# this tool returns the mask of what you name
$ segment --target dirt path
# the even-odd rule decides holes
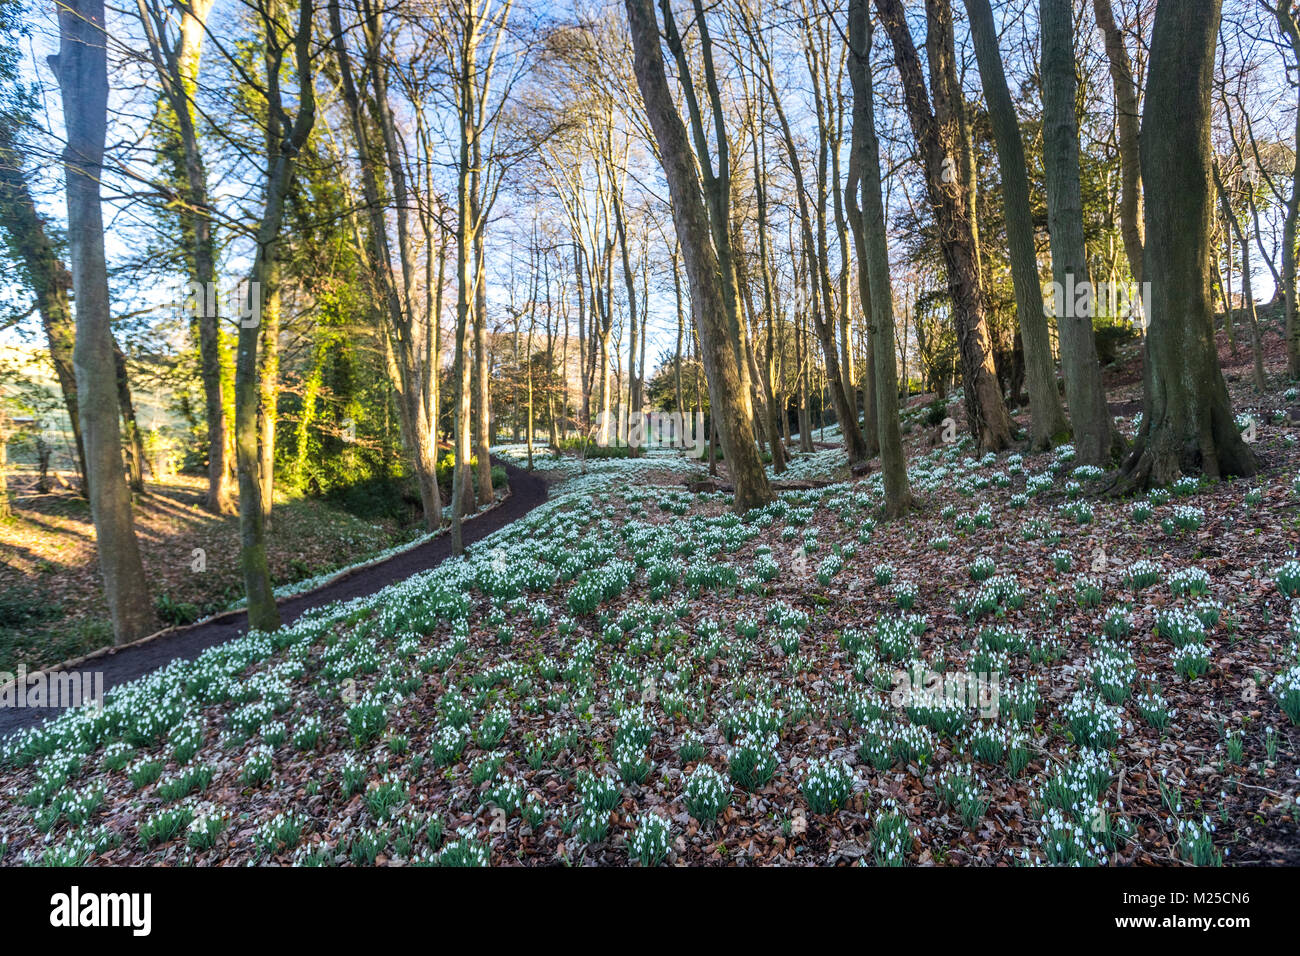
[[[70,672],[86,674],[87,687],[91,674],[102,672],[105,691],[144,675],[178,658],[191,660],[208,648],[240,636],[246,628],[246,613],[238,610],[189,627],[172,629],[142,643],[86,658]],[[437,565],[451,555],[450,535],[444,534],[424,544],[379,563],[349,572],[316,590],[279,601],[282,624],[289,625],[311,608],[372,594],[387,586]],[[543,479],[504,461],[492,459],[508,471],[511,495],[495,508],[464,524],[463,537],[467,547],[532,510],[547,499],[547,484]],[[40,722],[63,711],[58,708],[4,708],[0,710],[0,737]]]

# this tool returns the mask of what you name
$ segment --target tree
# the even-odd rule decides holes
[[[675,23],[670,0],[661,0],[660,6],[664,17],[665,39],[677,65],[703,190],[704,206],[718,263],[726,322],[727,343],[732,349],[739,378],[738,413],[755,422],[752,400],[756,397],[751,376],[748,338],[741,297],[743,251],[733,243],[734,224],[732,214],[732,164],[725,112],[714,59],[711,33],[701,0],[692,0],[703,68],[704,85],[712,120],[714,144],[711,151],[700,103],[682,38]]]
[[[1134,282],[1139,285],[1143,280],[1143,240],[1141,209],[1141,171],[1139,137],[1139,112],[1137,91],[1132,65],[1111,8],[1110,0],[1093,0],[1094,15],[1102,35],[1114,92],[1121,171],[1122,190],[1120,200],[1121,229],[1126,254]]]
[[[217,253],[206,165],[199,137],[194,99],[205,25],[214,0],[196,0],[191,5],[178,0],[136,0],[151,59],[175,129],[166,131],[162,152],[179,174],[177,211],[189,280],[193,320],[198,336],[208,438],[208,487],[203,506],[217,515],[234,513],[227,453],[228,437],[217,304],[219,297],[215,295]]]
[[[715,423],[735,489],[735,510],[740,513],[768,504],[772,495],[754,437],[752,421],[741,385],[739,363],[727,323],[728,310],[718,256],[714,246],[695,158],[688,141],[686,131],[668,86],[660,48],[658,23],[652,0],[625,0],[634,53],[634,69],[671,193],[674,223],[687,272],[693,315],[701,347]]]
[[[1151,291],[1150,327],[1146,336],[1143,419],[1135,445],[1124,466],[1124,483],[1141,487],[1167,484],[1183,474],[1200,472],[1210,477],[1253,474],[1259,468],[1255,457],[1238,431],[1216,351],[1209,286],[1213,201],[1211,193],[1210,93],[1221,0],[1190,4],[1160,0],[1156,8],[1141,133],[1142,178],[1145,184],[1146,238],[1143,273]]]
[[[15,137],[16,132],[9,116],[0,119],[0,228],[4,229],[10,252],[18,263],[35,297],[35,303],[46,337],[48,349],[68,414],[75,445],[84,493],[89,494],[85,451],[79,415],[76,378],[73,359],[76,329],[69,296],[72,279],[49,234],[45,220],[38,211],[29,184],[22,153]]]
[[[58,8],[60,48],[49,61],[61,89],[67,144],[63,152],[71,274],[76,316],[76,339],[73,355],[96,545],[116,644],[126,643],[147,634],[153,625],[153,614],[134,528],[130,497],[123,468],[114,348],[110,327],[110,306],[100,189],[107,127],[108,86],[104,3],[100,0],[62,0]]]
[[[300,0],[296,27],[288,38],[282,37],[276,0],[259,0],[259,19],[265,26],[264,42],[268,68],[265,89],[268,151],[261,218],[256,233],[256,246],[247,290],[254,300],[275,280],[275,261],[287,195],[296,160],[314,124],[316,111],[311,51],[313,0]],[[249,627],[265,631],[278,629],[280,619],[271,584],[266,551],[266,520],[259,450],[259,410],[262,400],[261,378],[263,369],[258,357],[262,338],[259,316],[241,322],[238,337],[235,383],[237,460],[242,569],[245,582]],[[298,101],[297,114],[291,119],[283,103],[280,72],[292,44]],[[275,408],[261,410],[264,414],[275,415]]]
[[[388,91],[388,63],[381,49],[382,16],[365,0],[356,4],[363,46],[364,75],[370,87],[361,91],[355,78],[338,0],[330,0],[328,7],[332,43],[355,146],[370,229],[366,252],[372,280],[379,290],[394,352],[401,429],[411,454],[427,530],[436,530],[441,523],[441,500],[436,478],[436,454],[434,436],[436,421],[426,366],[434,358],[427,347],[421,352],[423,341],[415,314],[415,283],[416,267],[409,210],[413,204],[404,163],[405,150],[399,140]],[[394,277],[392,246],[389,239],[382,173],[387,170],[397,232],[398,277]],[[371,144],[371,129],[379,130],[378,144]]]
[[[866,0],[849,0],[848,17],[849,71],[854,97],[850,164],[858,174],[862,204],[859,208],[850,193],[849,220],[856,239],[864,314],[868,325],[874,371],[876,426],[879,441],[886,515],[895,518],[911,508],[914,502],[908,478],[899,422],[897,365],[895,360],[893,299],[882,196],[879,145],[875,127],[874,97],[870,77],[871,24]]]
[[[961,104],[953,100],[958,89],[951,43],[951,11],[947,0],[926,0],[929,53],[933,108],[901,0],[875,0],[881,23],[891,39],[895,62],[903,83],[906,110],[916,140],[928,197],[938,223],[958,341],[968,426],[983,451],[1000,451],[1011,444],[1011,421],[997,380],[986,316],[986,305],[980,283],[977,245],[973,229],[973,210],[960,173],[961,141],[959,126]]]
[[[809,311],[826,367],[828,391],[845,439],[845,445],[850,463],[863,462],[868,456],[867,440],[859,428],[855,401],[846,393],[835,331],[830,281],[825,253],[824,214],[820,213],[822,242],[818,243],[814,237],[813,216],[810,211],[799,154],[792,127],[783,105],[776,82],[770,51],[748,7],[742,6],[742,25],[747,35],[751,51],[758,60],[780,131],[793,177],[804,262],[808,269],[808,281],[812,292],[808,299]],[[828,148],[825,124],[819,116],[819,166],[823,166]],[[825,179],[823,175],[819,179],[820,195],[825,196]],[[801,428],[801,441],[809,430]]]
[[[482,392],[487,383],[473,381],[471,365],[475,360],[469,337],[484,328],[486,301],[482,231],[491,200],[484,202],[481,139],[490,120],[486,105],[501,44],[506,34],[512,4],[509,0],[496,12],[475,0],[462,0],[451,8],[450,24],[444,38],[449,51],[458,134],[456,205],[457,304],[452,382],[457,398],[454,410],[454,457],[451,530],[453,552],[463,553],[462,523],[465,515],[473,510],[475,499],[474,476],[471,470],[471,414],[477,393],[481,420],[491,412]],[[480,377],[486,374],[486,344],[479,345]],[[485,42],[490,42],[488,56],[481,61],[478,53]],[[491,500],[489,468],[487,500]],[[487,434],[483,431],[478,438],[484,443]]]
[[[1285,338],[1289,377],[1300,378],[1300,321],[1298,317],[1297,290],[1297,235],[1300,224],[1300,101],[1297,101],[1294,124],[1293,161],[1290,193],[1286,204],[1282,244],[1282,274],[1285,303]],[[1300,27],[1297,22],[1294,4],[1289,2],[1263,3],[1273,14],[1279,29],[1300,66]]]
[[[1030,447],[1044,450],[1063,437],[1069,428],[1059,398],[1047,324],[1040,289],[1025,155],[1016,113],[1007,85],[989,0],[964,0],[999,159],[1012,280],[1023,346],[1031,415]]]
[[[1261,338],[1254,298],[1251,275],[1250,244],[1243,232],[1222,177],[1217,159],[1212,166],[1212,175],[1225,223],[1230,230],[1226,240],[1229,252],[1229,273],[1231,269],[1231,250],[1234,236],[1240,246],[1242,254],[1242,276],[1243,294],[1246,301],[1246,315],[1251,339],[1253,364],[1252,371],[1254,388],[1259,393],[1266,392],[1267,386]],[[1231,342],[1232,336],[1232,306],[1229,292],[1225,290],[1225,316]]]
[[[1061,353],[1077,457],[1082,463],[1105,466],[1123,452],[1123,442],[1111,419],[1101,378],[1092,320],[1091,284],[1084,241],[1079,164],[1079,144],[1075,110],[1075,65],[1071,0],[1041,0],[1044,160],[1054,281],[1061,292],[1056,315],[1061,343]],[[1083,309],[1069,290],[1086,289]]]

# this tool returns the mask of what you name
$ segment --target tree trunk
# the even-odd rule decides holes
[[[459,128],[459,151],[457,169],[457,309],[452,381],[457,395],[454,418],[454,453],[451,531],[453,553],[458,555],[464,552],[462,529],[464,516],[474,510],[473,476],[469,463],[471,452],[471,419],[472,404],[469,342],[473,286],[471,267],[474,256],[474,235],[477,225],[472,173],[473,145],[477,137],[476,115],[477,31],[475,22],[464,22],[465,34],[461,39],[460,60],[457,64],[457,113]]]
[[[332,39],[343,99],[347,109],[357,153],[370,229],[370,240],[365,249],[370,274],[384,302],[388,326],[388,338],[395,352],[392,378],[397,387],[402,436],[409,450],[419,488],[426,529],[433,531],[441,524],[441,499],[436,479],[437,369],[425,369],[432,356],[419,357],[414,309],[414,263],[407,209],[411,203],[404,167],[404,153],[396,137],[379,43],[382,35],[378,14],[368,15],[363,25],[364,50],[368,76],[374,91],[364,99],[371,115],[368,124],[345,40],[338,0],[331,0],[328,6]],[[398,229],[398,250],[403,281],[400,289],[394,279],[385,205],[382,200],[381,169],[388,168]],[[376,157],[370,143],[370,128],[380,129],[382,147]],[[440,304],[441,282],[434,300]],[[436,352],[436,339],[428,350]]]
[[[0,403],[0,521],[7,521],[12,515],[12,509],[10,495],[7,480],[8,465],[7,452],[7,444],[11,436],[8,414],[6,408]]]
[[[1084,241],[1079,164],[1079,146],[1075,107],[1075,65],[1071,0],[1041,0],[1044,157],[1054,281],[1061,292],[1056,308],[1061,357],[1078,461],[1104,467],[1123,451],[1123,442],[1112,422],[1100,373],[1092,321],[1096,299],[1092,294]],[[1082,309],[1071,289],[1089,289]]]
[[[474,250],[476,264],[475,295],[473,326],[474,389],[473,402],[473,452],[476,459],[476,487],[478,507],[485,507],[494,501],[489,451],[491,427],[491,410],[489,364],[487,333],[487,304],[483,213],[480,202],[480,174],[482,160],[476,136],[473,149],[474,171],[471,177],[471,206],[475,219]]]
[[[835,329],[829,277],[825,264],[825,218],[823,210],[826,186],[824,169],[827,157],[826,130],[821,114],[819,86],[814,85],[819,123],[817,235],[821,242],[815,236],[797,144],[781,101],[771,59],[758,30],[747,14],[744,25],[752,53],[759,59],[794,179],[799,224],[810,295],[809,300],[811,320],[821,348],[827,372],[829,394],[844,436],[846,450],[850,463],[862,462],[869,456],[866,441],[858,424],[855,405],[845,393]],[[801,441],[812,441],[809,436],[801,435]]]
[[[999,451],[1011,445],[1011,422],[996,375],[972,225],[972,212],[956,159],[960,146],[957,110],[959,106],[943,91],[955,88],[953,56],[943,41],[950,13],[944,0],[926,0],[932,66],[935,103],[931,109],[921,65],[900,0],[875,0],[876,8],[893,47],[895,62],[903,82],[906,109],[918,146],[928,195],[940,233],[956,328],[968,425],[981,451]]]
[[[1043,451],[1066,435],[1069,427],[1059,397],[1039,279],[1025,155],[1016,112],[1008,90],[989,0],[964,0],[997,149],[1002,182],[1006,228],[1013,285],[1023,348],[1031,417],[1030,448]]]
[[[125,355],[114,340],[114,366],[119,407],[122,420],[122,427],[125,441],[128,481],[132,492],[139,494],[147,493],[144,482],[144,467],[145,457],[142,436],[140,432],[129,382]]]
[[[694,319],[700,337],[701,353],[709,385],[711,417],[716,424],[735,491],[735,510],[740,513],[765,505],[773,498],[756,444],[742,388],[736,349],[732,345],[718,259],[713,245],[696,166],[681,119],[668,86],[660,48],[658,24],[652,0],[625,0],[634,52],[634,70],[656,140],[672,198],[673,218],[688,275]]]
[[[138,7],[156,74],[176,124],[176,139],[163,145],[181,176],[180,190],[183,200],[178,216],[184,257],[190,284],[191,325],[199,344],[201,379],[204,391],[208,454],[208,486],[204,501],[204,509],[218,516],[235,513],[228,449],[229,435],[222,367],[219,297],[216,293],[216,247],[205,165],[197,131],[194,102],[205,24],[214,0],[200,0],[188,6],[164,0],[140,1]],[[170,21],[179,15],[179,29],[174,39],[169,32]]]
[[[866,0],[848,0],[848,68],[854,96],[850,165],[856,170],[862,201],[861,208],[851,192],[847,208],[859,259],[859,283],[873,361],[874,402],[887,516],[895,518],[914,506],[900,432],[897,371],[894,347],[893,293],[891,285],[883,203],[878,139],[875,130],[874,106],[870,67],[871,23]]]
[[[1285,298],[1285,339],[1289,378],[1300,378],[1300,323],[1297,319],[1297,225],[1300,220],[1300,102],[1297,102],[1294,120],[1294,156],[1291,180],[1291,190],[1286,206],[1283,232],[1282,275]],[[1296,57],[1300,58],[1300,29],[1297,25],[1292,3],[1277,1],[1273,11],[1279,27]]]
[[[104,4],[101,0],[68,0],[58,8],[60,49],[50,60],[61,90],[67,144],[63,153],[71,272],[75,301],[76,331],[74,362],[98,556],[116,644],[126,643],[150,632],[154,619],[133,524],[131,501],[123,470],[110,309],[100,188],[107,121],[108,87]]]
[[[241,563],[246,589],[249,627],[268,632],[279,628],[280,618],[270,579],[265,540],[265,513],[260,472],[258,418],[262,398],[259,377],[260,315],[255,314],[241,322],[238,336],[235,385],[236,407],[236,453],[239,487]],[[315,102],[311,61],[312,0],[300,0],[294,43],[299,105],[298,112],[282,144],[278,134],[284,115],[276,70],[268,75],[268,132],[269,158],[263,210],[256,237],[256,247],[248,291],[255,303],[274,278],[274,264],[288,190],[296,156],[305,144],[315,120]],[[273,2],[268,8],[267,24],[275,24]],[[268,28],[267,49],[279,43]]]
[[[1232,246],[1234,235],[1242,250],[1242,283],[1251,338],[1253,364],[1252,368],[1254,389],[1261,394],[1267,390],[1262,345],[1252,287],[1249,244],[1234,213],[1220,174],[1218,163],[1214,161],[1212,168],[1212,174],[1223,214],[1230,230],[1227,239],[1229,250]],[[1230,286],[1225,289],[1225,315],[1230,324],[1232,311]]]
[[[64,263],[56,253],[33,199],[10,123],[0,123],[0,225],[8,234],[10,245],[31,287],[47,340],[48,349],[69,418],[74,439],[83,493],[89,496],[85,451],[78,408],[76,375],[74,367],[75,323],[68,297],[72,279]]]
[[[1259,464],[1238,431],[1217,356],[1209,294],[1211,199],[1210,90],[1221,0],[1190,5],[1160,0],[1155,13],[1142,131],[1142,172],[1146,190],[1146,241],[1143,274],[1151,286],[1150,326],[1146,336],[1145,398],[1142,425],[1134,448],[1124,466],[1126,482],[1137,486],[1166,485],[1184,473],[1199,472],[1211,477],[1254,474]]]
[[[279,385],[279,338],[281,311],[281,299],[278,262],[272,261],[267,272],[266,286],[263,290],[262,315],[261,319],[262,335],[259,359],[259,463],[258,470],[265,528],[271,528],[273,502],[276,428]]]
[[[755,194],[758,215],[759,259],[763,288],[763,300],[766,331],[766,355],[760,365],[758,376],[764,390],[771,438],[773,474],[779,475],[786,471],[787,453],[782,434],[779,392],[774,383],[775,341],[776,318],[768,246],[768,228],[766,172],[763,166],[765,159],[765,139],[760,131],[754,136]],[[678,289],[680,324],[680,290]]]
[[[631,266],[623,208],[622,187],[616,183],[613,190],[613,207],[628,306],[629,355],[628,374],[628,415],[640,415],[642,405],[637,371],[638,327],[637,300],[634,274]],[[629,448],[630,457],[639,457],[642,450],[639,446]]]
[[[1126,50],[1122,34],[1116,24],[1109,0],[1093,0],[1095,19],[1102,34],[1115,97],[1122,185],[1120,208],[1121,232],[1134,283],[1140,287],[1143,280],[1143,230],[1141,214],[1141,169],[1139,139],[1139,112],[1137,92],[1131,62]]]

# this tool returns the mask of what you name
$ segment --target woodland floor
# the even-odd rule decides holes
[[[112,642],[95,553],[89,504],[85,499],[56,485],[47,495],[36,492],[36,474],[17,471],[9,474],[14,517],[0,523],[0,671],[13,673],[20,663],[32,670],[93,651]],[[237,516],[217,517],[202,509],[204,478],[179,474],[162,482],[148,481],[148,494],[134,498],[134,517],[147,579],[156,598],[157,628],[181,624],[230,608],[243,596]],[[343,568],[421,536],[419,525],[403,527],[393,519],[362,520],[321,499],[280,497],[274,507],[267,556],[274,586],[290,584]],[[203,570],[195,571],[195,549],[203,551]]]
[[[119,690],[102,712],[73,713],[0,744],[0,864],[608,864],[783,865],[1270,864],[1300,862],[1300,561],[1300,437],[1288,388],[1253,394],[1247,364],[1227,363],[1236,411],[1255,422],[1261,474],[1232,482],[1187,481],[1170,492],[1120,499],[1105,494],[1109,476],[1075,468],[1069,449],[976,457],[966,439],[944,444],[919,401],[904,412],[911,478],[923,509],[897,522],[879,522],[879,476],[849,481],[833,446],[796,459],[787,475],[837,483],[781,494],[775,504],[738,519],[725,493],[689,493],[702,468],[679,457],[550,463],[551,499],[456,559],[369,596],[314,610],[278,633],[237,639]],[[997,675],[992,711],[906,692],[934,675]],[[1132,364],[1109,373],[1112,406],[1130,436],[1141,384]],[[1274,339],[1268,372],[1281,378]]]

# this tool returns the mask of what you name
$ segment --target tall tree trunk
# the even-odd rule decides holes
[[[473,333],[473,356],[474,360],[473,433],[476,470],[477,500],[481,508],[494,501],[489,451],[491,427],[491,410],[488,343],[487,338],[487,301],[483,212],[480,201],[480,173],[482,158],[477,136],[473,145],[474,170],[471,180],[471,206],[475,217],[474,250],[476,269]]]
[[[236,400],[236,454],[238,471],[241,556],[250,628],[265,631],[279,629],[280,618],[270,579],[266,550],[265,512],[260,471],[258,417],[262,398],[259,377],[260,315],[254,315],[241,322],[237,346],[235,390]],[[256,234],[256,248],[248,289],[255,302],[274,280],[274,269],[285,204],[295,160],[307,140],[315,119],[315,102],[311,61],[312,0],[300,0],[294,42],[298,92],[298,112],[282,144],[276,132],[284,126],[285,116],[281,102],[277,71],[271,70],[267,78],[270,151],[262,217]],[[275,24],[274,0],[268,0],[266,23]],[[268,28],[267,48],[280,44]]]
[[[90,488],[90,499],[99,562],[116,644],[126,643],[150,632],[154,619],[133,523],[131,500],[123,468],[100,189],[107,122],[108,84],[104,3],[100,0],[66,0],[58,9],[60,52],[49,59],[61,90],[66,136],[64,163],[69,248],[76,321],[74,365]]]
[[[140,431],[130,387],[125,355],[114,340],[114,365],[119,408],[122,420],[122,428],[125,442],[128,482],[133,493],[145,494],[144,471],[145,458],[142,435]]]
[[[766,354],[758,369],[758,376],[764,389],[771,439],[773,473],[779,476],[786,470],[787,454],[782,434],[778,392],[774,385],[775,340],[774,333],[777,322],[775,311],[768,245],[768,226],[766,172],[763,166],[765,158],[765,140],[760,129],[753,138],[755,170],[755,194],[758,215],[759,261],[763,287],[763,312],[766,328]],[[680,288],[678,289],[680,323]]]
[[[854,97],[850,162],[857,174],[862,199],[860,208],[855,194],[850,193],[847,208],[859,259],[859,284],[871,345],[876,422],[887,517],[897,517],[914,506],[900,432],[897,371],[894,347],[893,293],[890,279],[878,140],[875,130],[874,102],[870,71],[871,23],[866,0],[848,0],[848,66]]]
[[[267,273],[267,285],[263,290],[261,325],[262,331],[259,360],[259,464],[258,468],[264,524],[268,531],[271,527],[274,486],[275,447],[279,385],[279,337],[281,317],[281,298],[278,262],[272,261]]]
[[[874,0],[882,25],[889,36],[904,89],[906,110],[917,142],[929,198],[940,233],[955,321],[968,425],[982,451],[999,451],[1011,445],[1011,422],[996,375],[972,223],[973,212],[955,156],[959,156],[958,104],[949,95],[956,85],[950,74],[956,72],[951,52],[944,41],[951,13],[944,0],[926,0],[931,65],[935,104],[932,112],[921,65],[900,0]]]
[[[834,325],[834,317],[829,278],[825,265],[825,244],[824,215],[819,202],[818,215],[820,242],[815,238],[813,216],[809,209],[799,152],[790,123],[782,105],[771,59],[755,25],[746,13],[745,27],[752,52],[759,59],[793,175],[808,284],[811,322],[823,354],[828,380],[828,391],[845,439],[845,448],[851,464],[867,460],[868,450],[849,396],[845,394]],[[824,168],[826,157],[825,129],[819,129],[818,166]],[[818,176],[819,198],[824,198],[825,178],[824,174]],[[804,428],[800,443],[811,440]]]
[[[997,149],[1003,189],[1005,219],[1013,286],[1022,340],[1031,414],[1030,448],[1037,450],[1045,449],[1065,436],[1069,427],[1059,397],[1039,278],[1025,156],[1017,116],[1007,85],[989,0],[964,0]]]
[[[751,415],[747,411],[736,352],[727,325],[727,309],[718,258],[712,244],[708,214],[704,206],[695,158],[667,83],[659,41],[658,23],[652,0],[625,0],[634,52],[634,70],[656,140],[672,199],[673,217],[688,275],[693,313],[700,340],[701,354],[709,384],[711,417],[716,424],[729,471],[735,487],[734,504],[738,514],[765,505],[773,498],[754,438]]]
[[[770,389],[765,383],[765,377],[755,355],[754,342],[747,329],[758,325],[758,314],[753,301],[753,285],[749,280],[743,243],[743,231],[737,221],[733,243],[735,257],[738,288],[744,291],[741,296],[742,307],[741,338],[743,357],[749,371],[749,377],[753,398],[752,405],[755,410],[755,430],[761,443],[765,437],[770,447],[774,473],[784,472],[784,457],[780,444],[780,437],[775,418],[770,407]]]
[[[1079,172],[1079,146],[1075,107],[1075,65],[1071,0],[1041,0],[1044,157],[1054,281],[1061,292],[1057,313],[1060,347],[1077,457],[1083,463],[1104,467],[1123,451],[1123,442],[1112,422],[1101,377],[1092,322],[1095,298],[1089,293],[1081,310],[1072,289],[1092,289],[1085,250]]]
[[[230,438],[226,412],[216,271],[217,254],[205,163],[198,135],[194,102],[206,20],[214,0],[198,0],[190,5],[174,0],[136,0],[156,74],[176,125],[176,139],[163,145],[180,175],[181,202],[178,216],[184,256],[190,284],[192,327],[199,344],[201,379],[204,391],[208,455],[208,485],[203,508],[217,515],[235,513],[228,451]],[[179,17],[179,29],[174,38],[169,31],[171,20]]]
[[[1289,378],[1300,378],[1300,323],[1297,316],[1297,226],[1300,221],[1300,102],[1297,102],[1293,129],[1294,139],[1291,190],[1287,201],[1283,229],[1282,275],[1285,298],[1285,339]],[[1273,11],[1279,27],[1289,45],[1294,56],[1300,61],[1300,28],[1297,24],[1293,3],[1276,0]]]
[[[1143,276],[1151,285],[1150,325],[1146,337],[1144,413],[1140,433],[1124,468],[1126,481],[1137,486],[1165,485],[1183,474],[1198,471],[1212,477],[1254,474],[1258,463],[1238,431],[1215,349],[1209,282],[1213,204],[1211,197],[1210,92],[1221,0],[1190,5],[1160,0],[1155,12],[1142,131],[1142,171],[1146,192],[1146,239]]]
[[[674,355],[674,392],[677,412],[681,413],[685,412],[682,378],[682,357],[685,328],[685,317],[680,274],[680,242],[675,242],[671,259],[671,266],[675,298],[677,325],[676,349]]]
[[[9,123],[0,122],[0,225],[8,235],[11,248],[34,294],[50,357],[69,418],[74,440],[83,493],[88,496],[86,458],[78,408],[77,385],[73,359],[76,327],[68,296],[73,279],[51,242],[43,219],[37,211],[22,164],[22,157],[13,138],[13,129]]]
[[[397,387],[402,438],[410,451],[427,530],[433,531],[441,524],[441,501],[436,478],[436,369],[426,368],[432,356],[419,354],[417,325],[414,314],[415,272],[408,208],[412,204],[404,164],[405,151],[398,139],[387,90],[386,68],[381,49],[382,31],[379,13],[367,5],[360,7],[366,71],[371,88],[363,103],[370,113],[368,123],[344,34],[338,0],[328,3],[332,44],[357,153],[370,229],[370,240],[365,249],[370,274],[383,300],[388,324],[387,337],[393,349],[392,378]],[[388,171],[396,211],[397,239],[402,281],[400,288],[394,277],[385,205],[382,199],[381,176],[384,169]],[[380,145],[372,148],[370,138],[373,127],[380,131]],[[440,283],[436,299],[440,302]]]
[[[435,530],[443,525],[443,511],[440,491],[436,478],[441,391],[439,377],[441,369],[442,343],[441,317],[443,306],[443,295],[447,258],[445,245],[438,245],[436,279],[432,285],[433,293],[426,287],[426,333],[428,344],[426,348],[427,364],[425,371],[427,382],[425,391],[427,422],[422,431],[427,447],[427,460],[431,467],[430,482],[427,491],[422,487],[422,498],[428,495],[430,510],[426,510],[426,525]],[[430,213],[424,222],[426,246],[426,286],[433,280],[434,270],[429,260],[434,254],[434,218]],[[426,193],[432,194],[432,166],[430,165],[426,182]]]
[[[613,207],[628,306],[629,353],[628,376],[628,415],[632,416],[641,414],[642,408],[639,382],[637,376],[638,320],[634,273],[631,266],[623,207],[623,197],[621,185],[616,184],[613,191]],[[629,454],[633,457],[640,457],[641,446],[629,447]]]
[[[473,474],[470,467],[472,394],[470,342],[475,277],[470,273],[475,260],[476,204],[472,166],[477,135],[477,48],[479,40],[479,25],[471,8],[462,8],[464,34],[460,38],[459,60],[456,64],[459,151],[457,169],[457,300],[455,346],[452,378],[457,395],[454,418],[454,465],[453,469],[451,535],[453,553],[462,555],[464,548],[462,526],[464,516],[474,510]]]
[[[703,115],[695,89],[690,63],[673,17],[670,3],[661,3],[664,19],[664,36],[678,66],[678,74],[688,112],[689,128],[694,141],[704,205],[714,250],[719,266],[728,340],[733,352],[740,385],[739,412],[753,421],[752,385],[743,342],[744,324],[739,288],[736,251],[732,248],[731,185],[730,147],[725,122],[726,115],[714,64],[709,26],[702,0],[691,0],[695,18],[694,25],[700,40],[699,51],[713,124],[713,152],[716,156],[717,168],[715,172]]]
[[[11,437],[10,423],[7,410],[4,406],[0,404],[0,520],[8,520],[12,515],[12,508],[7,479],[8,465],[7,450],[7,444]]]
[[[1121,233],[1134,282],[1140,287],[1143,280],[1143,229],[1141,213],[1141,168],[1139,138],[1140,121],[1137,90],[1132,68],[1121,31],[1116,24],[1109,0],[1093,0],[1095,19],[1102,34],[1115,97],[1122,185],[1120,207]]]

